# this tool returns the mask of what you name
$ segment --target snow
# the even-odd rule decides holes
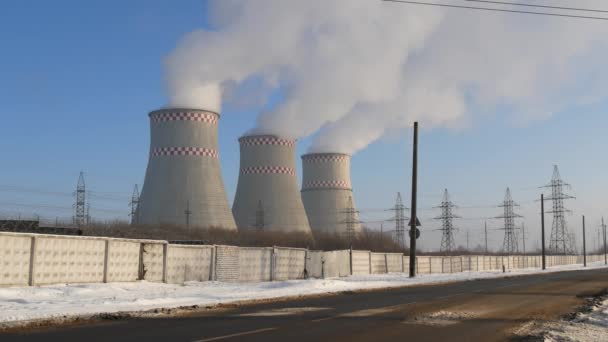
[[[591,313],[579,313],[573,321],[560,321],[547,323],[542,329],[545,342],[587,342],[608,341],[608,299],[593,307]]]
[[[67,285],[56,285],[32,287],[16,287],[0,288],[0,325],[21,324],[38,320],[61,319],[105,313],[136,312],[165,308],[174,308],[186,306],[211,306],[224,303],[285,297],[311,295],[361,290],[407,286],[422,284],[431,284],[478,279],[496,278],[527,274],[542,273],[540,269],[524,269],[505,273],[499,272],[468,272],[449,274],[420,275],[412,280],[405,274],[395,274],[354,276],[343,278],[299,280],[251,283],[189,282],[183,285],[144,282]],[[571,270],[581,270],[581,265],[569,265],[550,268],[544,273]],[[607,308],[603,313],[589,316],[588,320],[606,323]],[[604,267],[603,263],[589,264],[588,269],[600,268]]]

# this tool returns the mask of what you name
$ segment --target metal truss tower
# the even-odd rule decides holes
[[[515,214],[514,208],[520,206],[513,201],[510,189],[507,188],[503,204],[499,206],[503,208],[504,212],[502,216],[495,217],[504,219],[504,228],[505,233],[503,243],[502,252],[508,255],[519,253],[518,236],[516,229],[515,219],[523,216]]]
[[[73,218],[73,223],[78,226],[84,226],[87,222],[86,197],[86,190],[84,178],[84,173],[80,172],[76,190],[75,195],[75,205],[74,203],[75,214]]]
[[[405,231],[406,221],[405,210],[407,209],[403,203],[400,191],[397,195],[395,206],[389,210],[396,212],[395,213],[395,216],[390,220],[395,222],[395,239],[397,243],[400,247],[404,248],[406,247],[405,236]]]
[[[131,225],[136,225],[139,223],[138,216],[138,205],[139,207],[140,196],[139,192],[138,185],[136,184],[133,191],[132,198],[130,203],[131,211],[130,215],[131,217]]]
[[[258,206],[256,212],[256,217],[255,228],[259,230],[263,230],[265,225],[265,213],[262,201],[260,199],[258,202]]]
[[[564,188],[570,188],[570,184],[564,182],[561,178],[557,165],[554,168],[553,176],[550,183],[543,188],[551,188],[551,196],[545,198],[552,201],[552,209],[549,213],[553,213],[553,221],[550,239],[549,249],[549,253],[554,254],[562,254],[564,255],[573,253],[574,248],[566,221],[565,217],[565,213],[570,212],[564,206],[564,200],[575,198],[569,195],[564,192]]]
[[[454,232],[458,229],[453,226],[453,218],[460,218],[460,216],[455,215],[452,210],[457,206],[452,202],[450,201],[449,194],[447,189],[445,188],[443,198],[441,204],[437,208],[441,209],[441,215],[433,219],[441,220],[442,224],[441,230],[442,232],[442,238],[440,251],[443,253],[450,253],[456,249],[456,246],[454,236]]]
[[[348,196],[347,208],[343,212],[347,216],[343,222],[346,226],[346,238],[351,244],[356,235],[355,226],[361,222],[357,218],[358,211],[355,209],[353,201],[352,196]]]

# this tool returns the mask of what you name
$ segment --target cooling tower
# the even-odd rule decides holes
[[[236,230],[236,226],[229,207],[222,179],[218,152],[217,133],[219,114],[209,111],[193,109],[166,109],[150,112],[151,139],[149,161],[138,207],[138,219],[140,224],[173,224],[204,228],[210,227]]]
[[[310,227],[298,189],[295,165],[295,141],[271,135],[250,135],[239,138],[240,148],[240,171],[236,193],[233,205],[233,213],[239,229],[255,227],[266,230],[288,232],[301,232],[310,233]]]
[[[316,153],[302,155],[303,169],[303,178],[301,194],[306,211],[311,227],[315,232],[336,233],[349,237],[349,233],[356,234],[360,232],[361,228],[355,208],[350,176],[350,155],[337,153]]]

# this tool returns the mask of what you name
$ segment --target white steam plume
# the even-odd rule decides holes
[[[472,113],[495,112],[498,108],[511,114],[511,121],[522,122],[546,117],[569,106],[604,99],[608,79],[606,70],[608,23],[597,21],[427,8],[369,0],[312,0],[302,1],[280,0],[211,0],[209,14],[215,25],[214,31],[195,31],[184,38],[167,60],[167,78],[171,106],[197,107],[219,111],[222,97],[227,87],[238,87],[255,78],[263,89],[255,89],[251,96],[268,96],[270,90],[280,88],[284,93],[284,101],[271,111],[260,114],[255,132],[299,138],[310,135],[320,130],[311,147],[311,151],[354,153],[391,131],[411,125],[417,119],[426,127],[463,125],[475,118]],[[602,8],[602,0],[580,0],[576,6]]]

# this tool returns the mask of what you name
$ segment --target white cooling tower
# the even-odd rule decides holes
[[[233,214],[239,229],[255,227],[270,231],[297,232],[311,233],[311,231],[298,189],[295,165],[295,141],[271,135],[250,135],[239,138],[240,148],[240,173],[235,197],[233,205]]]
[[[352,234],[359,234],[361,228],[355,208],[350,175],[350,155],[338,153],[315,153],[302,155],[303,169],[303,178],[301,194],[308,218],[313,231],[348,236],[350,227]]]
[[[137,213],[139,224],[171,224],[205,228],[219,228],[236,231],[236,226],[228,204],[221,173],[218,151],[218,129],[219,114],[205,110],[176,108],[153,111],[149,114],[151,131],[150,156]]]

